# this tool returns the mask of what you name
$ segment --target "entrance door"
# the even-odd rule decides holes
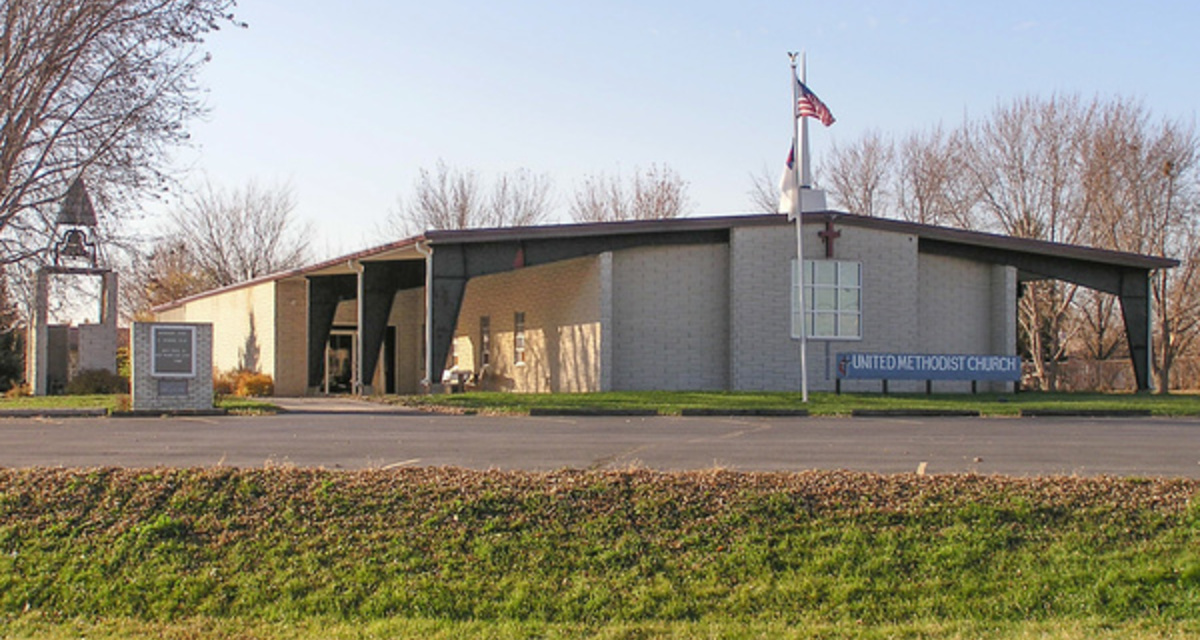
[[[352,393],[355,387],[354,382],[354,359],[356,335],[351,331],[341,331],[333,330],[330,335],[326,348],[325,393],[329,394],[344,393]]]

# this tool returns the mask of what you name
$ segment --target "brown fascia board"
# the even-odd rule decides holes
[[[900,220],[860,216],[841,212],[829,212],[825,214],[813,214],[820,218],[835,216],[838,223],[911,234],[926,239],[972,246],[987,247],[1026,253],[1059,257],[1143,269],[1173,268],[1179,265],[1179,261],[1174,259],[1060,243],[916,223]]]
[[[424,235],[431,246],[451,244],[468,244],[526,240],[550,240],[558,238],[566,238],[696,231],[706,231],[743,226],[777,225],[786,221],[786,217],[778,214],[750,214],[725,216],[702,216],[682,218],[543,225],[539,226],[452,230],[429,230]]]
[[[803,214],[805,224],[817,224],[833,216],[837,223],[913,235],[934,240],[971,246],[989,247],[1034,254],[1056,256],[1136,268],[1158,269],[1178,266],[1179,262],[1173,259],[973,231],[911,222],[887,218],[870,217],[831,210]],[[780,214],[749,214],[743,215],[549,225],[530,227],[427,231],[425,237],[431,246],[442,244],[463,244],[591,236],[698,231],[748,226],[766,226],[787,224],[787,216]]]

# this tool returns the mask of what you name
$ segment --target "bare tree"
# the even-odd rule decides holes
[[[429,229],[464,229],[483,225],[483,198],[478,177],[474,171],[453,169],[439,160],[434,171],[421,169],[414,187],[414,199],[408,210],[410,220],[418,226],[418,231]]]
[[[773,175],[770,169],[765,164],[759,172],[750,174],[751,186],[747,193],[751,210],[757,213],[777,213],[781,194],[779,173]]]
[[[520,169],[511,173],[501,175],[493,186],[487,209],[486,226],[499,227],[536,225],[545,221],[550,211],[552,200],[551,194],[552,182],[548,175],[534,173],[526,169]]]
[[[904,219],[924,224],[946,224],[966,228],[975,226],[971,217],[976,205],[976,193],[967,179],[962,131],[947,132],[939,125],[927,132],[911,134],[900,143],[896,193],[899,212]]]
[[[626,220],[631,218],[629,197],[619,178],[602,175],[586,176],[582,185],[576,189],[570,207],[570,215],[576,222],[596,222],[610,220]]]
[[[985,118],[945,131],[940,127],[908,136],[899,145],[895,192],[900,216],[913,221],[981,229],[1015,236],[1179,258],[1182,266],[1155,275],[1152,288],[1155,337],[1154,373],[1161,392],[1179,385],[1170,375],[1178,358],[1200,358],[1200,143],[1194,126],[1172,121],[1156,122],[1142,103],[1126,98],[1106,100],[1056,96],[1046,99],[1028,97],[1001,105]],[[1086,293],[1062,282],[1025,282],[1019,308],[1019,343],[1034,366],[1036,382],[1045,389],[1058,387],[1057,365],[1070,350],[1089,359],[1123,356],[1124,342],[1113,296]],[[853,157],[854,162],[834,163],[833,183],[858,186],[861,198],[865,162]],[[849,148],[864,149],[873,143],[867,139]]]
[[[1179,257],[1182,266],[1158,274],[1154,281],[1153,299],[1156,335],[1155,372],[1159,391],[1166,394],[1172,386],[1171,371],[1176,358],[1192,349],[1197,337],[1197,278],[1196,247],[1200,194],[1200,142],[1192,126],[1170,121],[1154,125],[1147,109],[1137,101],[1126,99],[1099,105],[1085,153],[1084,181],[1086,187],[1090,241],[1097,246],[1121,250]]]
[[[1047,100],[1023,99],[998,107],[989,118],[966,132],[967,170],[980,201],[978,214],[986,227],[1012,236],[1068,243],[1080,241],[1086,229],[1081,159],[1094,105],[1083,105],[1077,98],[1054,98]],[[1054,281],[1028,283],[1019,305],[1019,339],[1034,368],[1034,378],[1042,389],[1058,388],[1058,367],[1072,339],[1070,322],[1071,306],[1077,287]]]
[[[186,124],[203,110],[195,77],[207,57],[201,50],[204,35],[222,26],[235,24],[231,13],[235,0],[4,0],[0,14],[0,123],[0,263],[11,263],[35,254],[45,245],[44,235],[52,224],[51,205],[61,198],[71,180],[85,173],[97,177],[91,183],[93,197],[111,214],[163,183],[169,148],[187,140]]]
[[[208,184],[191,194],[180,207],[170,213],[170,228],[164,237],[177,239],[178,244],[167,245],[173,249],[181,247],[210,286],[225,286],[301,266],[309,259],[310,225],[301,225],[292,217],[295,203],[290,186],[264,188],[252,182],[240,189],[224,190]]]
[[[457,229],[535,225],[544,221],[550,213],[552,202],[552,182],[548,176],[521,169],[501,175],[492,186],[490,196],[476,171],[456,169],[439,160],[433,170],[421,169],[413,186],[413,196],[406,202],[400,200],[384,225],[383,233],[410,236],[432,229]]]
[[[635,170],[633,178],[627,186],[619,176],[611,177],[602,174],[588,177],[576,191],[570,206],[571,217],[577,222],[591,222],[672,218],[686,215],[690,206],[690,199],[687,193],[687,182],[669,167],[653,165],[645,171]]]
[[[874,130],[866,133],[851,146],[834,146],[831,151],[828,169],[830,176],[834,204],[856,214],[866,216],[876,216],[888,210],[889,184],[893,182],[895,152],[893,144],[878,131]]]
[[[125,283],[119,288],[122,300],[123,310],[127,317],[137,320],[151,319],[150,311],[153,307],[196,294],[218,286],[198,265],[191,249],[181,241],[170,238],[160,238],[145,255],[134,255],[122,275]]]

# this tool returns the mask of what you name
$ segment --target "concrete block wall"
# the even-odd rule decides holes
[[[731,237],[730,277],[732,282],[731,317],[731,388],[738,390],[799,390],[801,385],[799,342],[790,338],[791,262],[796,256],[796,239],[793,225],[782,226],[734,228]],[[808,340],[809,390],[834,390],[836,383],[835,361],[837,353],[853,351],[912,351],[918,346],[918,253],[916,236],[845,226],[834,226],[842,234],[834,243],[834,259],[862,262],[862,340]],[[818,234],[824,226],[811,222],[803,227],[804,254],[806,259],[825,259],[825,246]],[[878,391],[880,384],[867,381],[846,381],[844,390]],[[897,384],[890,387],[899,392],[905,385]]]
[[[599,261],[596,257],[587,257],[475,278],[468,282],[455,333],[454,350],[459,370],[479,372],[479,322],[481,315],[490,317],[491,363],[479,386],[485,389],[524,392],[578,392],[599,390],[601,382],[600,276]],[[514,316],[515,312],[525,312],[526,363],[514,363]]]
[[[723,245],[706,245],[650,247],[619,251],[612,254],[612,311],[613,345],[612,390],[721,390],[729,387],[729,247]]]
[[[1005,308],[1008,269],[990,264],[952,257],[925,254],[920,256],[920,337],[918,353],[944,353],[1008,355],[1015,352],[1015,333],[1011,345],[1003,347],[1004,326],[1015,325],[1015,308]],[[966,392],[972,387],[970,381],[939,381],[934,384],[935,391]]]
[[[598,258],[599,279],[600,327],[600,342],[601,346],[600,361],[600,384],[599,391],[613,391],[613,371],[615,355],[614,350],[614,326],[613,271],[614,257],[612,252],[604,252]]]
[[[393,303],[389,324],[396,327],[396,361],[395,366],[397,390],[400,393],[414,394],[420,392],[425,366],[424,358],[425,288],[398,291]]]
[[[116,373],[117,328],[115,324],[84,324],[79,326],[78,363],[77,371],[94,370],[105,370]]]
[[[735,390],[800,390],[799,362],[800,358],[799,342],[790,338],[790,262],[796,254],[796,239],[791,226],[736,228],[730,232],[730,387]],[[815,245],[806,237],[806,253],[816,251],[820,245]]]
[[[131,332],[131,359],[132,371],[131,390],[133,409],[138,411],[151,410],[205,410],[213,408],[213,368],[214,326],[208,323],[171,323],[172,326],[195,326],[195,377],[184,378],[187,382],[187,395],[159,395],[159,378],[152,376],[151,328],[157,323],[134,323]]]

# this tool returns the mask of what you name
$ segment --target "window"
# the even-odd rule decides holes
[[[526,363],[526,345],[525,322],[525,312],[516,312],[514,315],[514,364],[520,365]]]
[[[491,345],[490,316],[481,316],[479,320],[480,368],[490,365],[490,349]]]
[[[803,277],[803,311],[799,307],[797,286],[796,261],[792,260],[792,337],[798,338],[801,325],[806,330],[805,337],[823,339],[858,339],[862,337],[861,320],[862,316],[861,305],[861,262],[825,260],[805,261]]]

